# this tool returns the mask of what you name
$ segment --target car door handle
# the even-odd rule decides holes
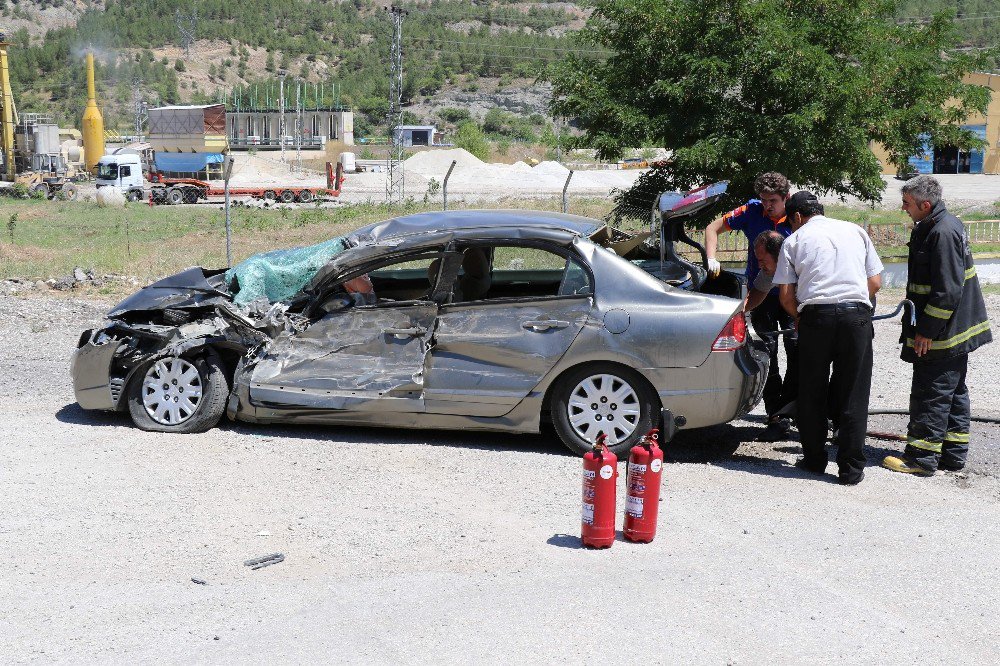
[[[539,332],[546,331],[552,329],[561,329],[569,326],[571,322],[558,320],[531,320],[522,322],[522,328]]]
[[[424,335],[427,331],[423,328],[419,327],[411,327],[407,328],[388,328],[383,330],[383,333],[387,335],[391,335],[398,339],[404,339],[408,337],[416,337]]]

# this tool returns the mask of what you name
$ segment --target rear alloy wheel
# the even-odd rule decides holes
[[[551,407],[554,426],[561,439],[574,452],[581,454],[591,450],[600,431],[606,434],[608,447],[619,456],[624,455],[644,435],[648,432],[659,417],[659,400],[646,381],[635,372],[623,367],[607,363],[602,363],[583,367],[564,376],[554,389]]]
[[[224,410],[228,387],[224,372],[216,360],[208,358],[190,358],[168,357],[156,361],[149,365],[141,377],[137,375],[130,384],[128,402],[130,414],[138,427],[144,430],[183,433],[201,432],[216,426]]]

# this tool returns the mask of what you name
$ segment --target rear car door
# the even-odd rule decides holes
[[[326,293],[317,318],[304,331],[281,333],[252,371],[250,392],[252,403],[279,407],[371,411],[386,409],[399,412],[419,412],[424,410],[423,390],[424,368],[439,307],[430,298],[429,266],[438,255],[425,253],[419,257],[409,257],[387,266],[374,266],[359,274],[369,277],[374,293],[350,293],[338,286],[358,284],[359,273],[351,273]],[[401,301],[391,297],[400,295],[407,297]],[[423,292],[425,297],[411,298]]]
[[[492,269],[487,291],[474,294],[475,300],[456,300],[441,307],[427,371],[424,391],[427,413],[496,417],[504,415],[520,403],[563,356],[586,322],[592,307],[593,282],[589,269],[563,247],[535,245],[531,246],[495,245],[488,248]]]

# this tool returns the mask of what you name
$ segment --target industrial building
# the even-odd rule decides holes
[[[225,132],[226,120],[225,106],[221,104],[209,105],[193,105],[157,107],[148,110],[148,144],[155,154],[155,164],[157,171],[166,174],[180,174],[203,173],[207,177],[212,177],[221,172],[223,156],[229,148]]]
[[[912,171],[921,174],[1000,174],[1000,74],[982,73],[973,73],[965,76],[965,82],[988,87],[993,91],[993,97],[985,115],[971,116],[962,127],[972,131],[987,142],[983,150],[963,151],[954,146],[935,147],[928,142],[921,153],[910,157],[909,161]],[[873,150],[883,167],[883,175],[896,175],[897,167],[890,162],[888,154],[882,146],[875,144]]]
[[[353,111],[338,107],[306,109],[298,112],[293,109],[282,110],[273,108],[247,109],[226,112],[226,134],[231,150],[280,150],[283,134],[285,149],[298,147],[304,150],[326,150],[328,144],[354,145]]]
[[[405,147],[420,146],[427,146],[440,145],[443,138],[443,133],[437,130],[436,125],[400,125],[395,128],[396,141]]]

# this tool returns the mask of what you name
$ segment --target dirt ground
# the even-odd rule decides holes
[[[883,470],[876,463],[901,444],[870,439],[867,478],[857,487],[839,487],[832,475],[817,481],[791,466],[800,450],[795,441],[759,445],[750,441],[761,426],[759,413],[725,426],[683,433],[669,448],[658,538],[649,546],[618,542],[607,552],[580,548],[580,463],[548,432],[536,436],[230,424],[200,435],[174,436],[139,432],[124,415],[83,412],[75,404],[68,376],[69,358],[81,330],[98,323],[110,303],[55,296],[0,297],[0,492],[7,506],[0,527],[6,562],[0,581],[0,662],[350,663],[657,662],[757,663],[912,662],[991,663],[1000,650],[995,627],[1000,601],[996,578],[1000,548],[1000,428],[975,426],[969,471],[919,480]],[[878,325],[873,407],[905,407],[909,373],[897,356],[898,323]],[[974,354],[969,380],[975,412],[1000,415],[1000,348],[996,343]],[[281,551],[286,561],[254,572],[243,560]],[[900,417],[872,417],[873,429],[901,431]],[[990,312],[997,323],[1000,299],[991,296]]]

